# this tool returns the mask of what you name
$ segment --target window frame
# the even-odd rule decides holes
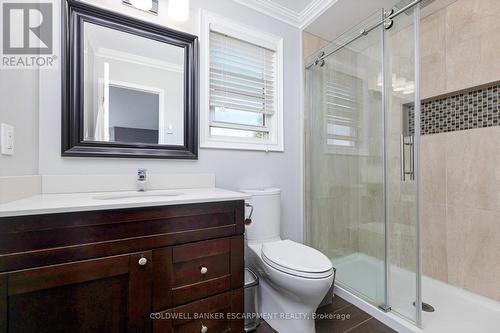
[[[202,9],[200,13],[200,33],[201,65],[200,138],[200,148],[247,150],[284,152],[283,93],[283,38],[235,22]],[[270,49],[276,52],[276,79],[275,110],[272,116],[265,116],[266,125],[269,129],[268,140],[249,138],[227,137],[216,137],[210,135],[211,121],[210,98],[210,31],[215,31],[246,42]]]
[[[329,113],[328,108],[329,101],[327,99],[328,93],[325,91],[322,102],[325,109],[324,122],[324,129],[325,140],[322,141],[324,146],[323,150],[326,154],[341,155],[345,155],[368,156],[367,141],[368,139],[365,132],[366,124],[365,114],[361,111],[358,116],[344,117],[347,119],[346,123],[351,122],[352,126],[348,124],[340,124],[332,119],[339,115]],[[368,89],[361,80],[357,76],[338,69],[332,69],[334,76],[340,75],[348,76],[356,81],[360,89],[356,98],[357,108],[363,110],[366,106],[365,102],[366,98],[365,94]],[[328,125],[338,125],[345,126],[352,129],[356,134],[352,136],[345,136],[345,138],[341,138],[341,135],[335,137],[336,135],[328,132]],[[330,140],[344,140],[353,142],[353,146],[345,146],[327,143]],[[328,82],[329,84],[335,83],[325,75],[324,80],[326,90]]]

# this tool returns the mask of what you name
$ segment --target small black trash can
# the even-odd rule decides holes
[[[245,324],[244,328],[245,332],[249,332],[253,331],[257,328],[260,323],[259,317],[258,316],[259,312],[258,305],[258,291],[259,279],[256,274],[249,269],[245,267],[245,283],[244,288],[245,310]]]

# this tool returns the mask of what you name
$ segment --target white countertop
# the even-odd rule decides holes
[[[11,202],[0,204],[0,217],[20,216],[69,212],[89,211],[157,206],[212,202],[222,201],[243,200],[249,199],[250,195],[244,193],[216,188],[198,188],[192,189],[154,190],[144,192],[131,191],[111,192],[76,193],[54,194],[42,194]],[[174,196],[167,196],[167,194],[179,194]],[[119,196],[127,196],[127,195],[134,196],[119,198]],[[117,196],[117,198],[108,199],[111,197]]]

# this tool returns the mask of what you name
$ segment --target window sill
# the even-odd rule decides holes
[[[325,153],[329,155],[339,155],[352,156],[369,157],[370,155],[368,151],[364,150],[352,150],[344,149],[328,148]]]
[[[277,144],[271,144],[267,145],[262,143],[250,143],[222,141],[207,141],[200,144],[200,149],[213,149],[236,150],[256,151],[271,152],[284,152],[284,146]]]

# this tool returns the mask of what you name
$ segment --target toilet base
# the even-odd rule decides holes
[[[295,300],[289,295],[283,295],[283,290],[277,290],[265,280],[261,278],[259,288],[259,307],[262,317],[273,329],[279,333],[315,333],[315,322],[313,318],[317,305],[305,304],[299,300]]]

